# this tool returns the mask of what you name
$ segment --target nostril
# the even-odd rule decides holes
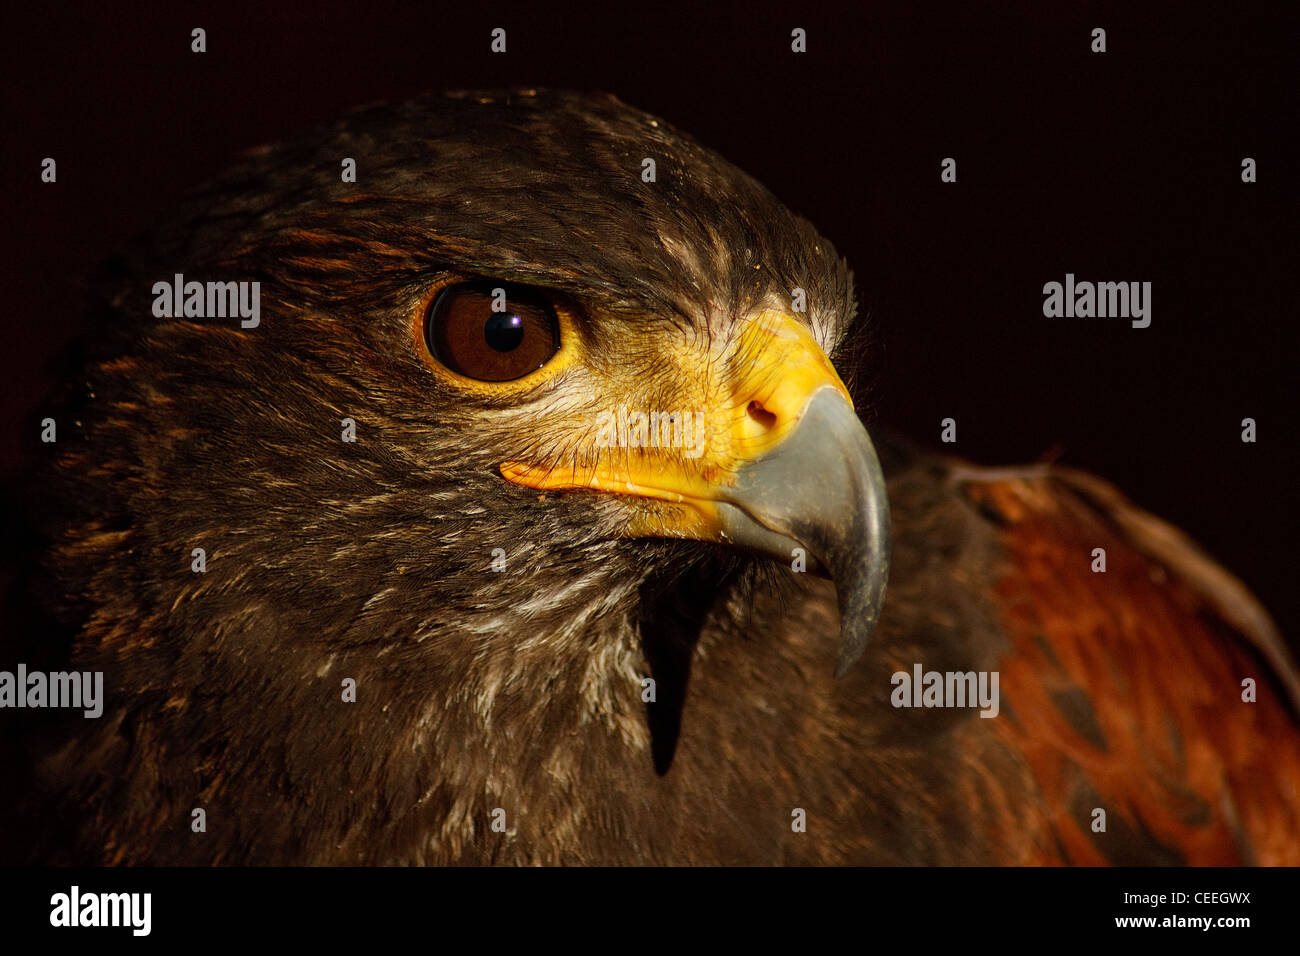
[[[747,413],[749,417],[764,428],[769,429],[775,427],[777,419],[776,415],[766,410],[762,403],[757,401],[751,401],[747,407]]]

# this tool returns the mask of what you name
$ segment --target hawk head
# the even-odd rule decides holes
[[[573,727],[600,721],[637,746],[646,733],[621,686],[641,687],[648,622],[700,572],[723,597],[759,554],[829,575],[841,604],[841,670],[859,654],[880,610],[887,568],[888,512],[878,460],[832,361],[856,313],[849,270],[830,244],[754,180],[666,123],[606,96],[531,91],[453,94],[359,112],[300,142],[262,150],[190,199],[181,215],[121,259],[106,298],[104,340],[85,373],[75,429],[60,443],[53,483],[57,576],[76,621],[81,664],[104,669],[119,706],[105,731],[104,759],[145,782],[142,753],[183,762],[197,792],[216,800],[233,779],[260,777],[277,795],[319,782],[323,758],[340,763],[341,786],[378,786],[394,804],[454,796],[504,772],[497,758],[468,744],[488,731],[520,738],[513,773],[547,758],[528,756],[524,743],[563,707]],[[186,281],[259,282],[261,323],[251,329],[224,315],[154,317],[151,288],[180,272]],[[356,680],[356,703],[343,719],[367,729],[340,742],[335,717],[341,680]],[[140,828],[142,812],[124,795],[113,811]],[[423,753],[437,759],[423,770],[399,769],[399,760]],[[181,809],[195,800],[181,785],[164,795]],[[269,816],[246,839],[276,840]],[[339,175],[350,158],[356,181]]]

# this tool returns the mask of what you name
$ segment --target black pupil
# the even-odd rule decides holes
[[[484,326],[484,336],[488,345],[497,352],[509,352],[518,347],[522,341],[524,335],[523,320],[517,315],[506,313],[496,313],[489,317]]]

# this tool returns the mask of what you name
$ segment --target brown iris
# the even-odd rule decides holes
[[[426,321],[426,341],[433,356],[451,371],[468,378],[489,382],[502,382],[521,378],[545,365],[559,348],[559,325],[554,308],[538,289],[490,280],[455,284],[442,291],[430,306]]]

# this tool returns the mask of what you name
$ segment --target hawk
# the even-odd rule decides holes
[[[1057,466],[989,469],[926,453],[863,423],[853,400],[874,359],[847,265],[830,243],[750,177],[669,124],[605,95],[533,91],[455,93],[362,110],[301,141],[260,150],[190,198],[176,217],[109,263],[93,341],[63,400],[58,441],[32,499],[45,550],[34,589],[49,617],[33,655],[88,671],[104,673],[104,716],[34,729],[24,822],[32,860],[117,864],[1199,864],[1300,862],[1300,683],[1274,624],[1246,588],[1187,539],[1095,477]],[[258,323],[175,302],[157,315],[150,289],[179,275],[201,282],[258,283]]]

